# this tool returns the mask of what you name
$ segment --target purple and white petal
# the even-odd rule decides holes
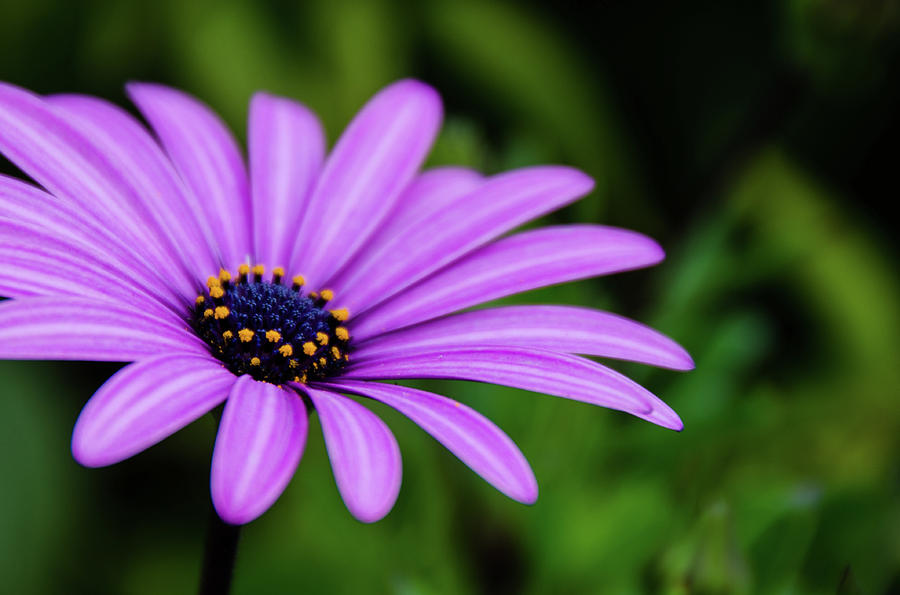
[[[317,117],[302,104],[266,93],[256,93],[251,101],[248,132],[248,142],[254,230],[254,260],[272,267],[286,265],[312,188],[320,172],[325,152],[325,134]]]
[[[176,353],[144,360],[126,367],[114,375],[96,392],[83,409],[74,428],[72,443],[73,456],[81,464],[90,467],[98,467],[112,464],[130,457],[157,443],[202,416],[224,401],[236,378],[219,363],[207,356]]]
[[[401,292],[415,282],[517,226],[573,201],[591,190],[594,181],[580,171],[565,167],[545,166],[524,169],[493,176],[469,193],[417,221],[411,221],[405,233],[393,235],[392,241],[378,246],[378,254],[369,261],[367,267],[355,268],[336,295],[339,303],[357,315]]]
[[[323,171],[315,187],[296,239],[290,269],[303,273],[312,288],[316,288],[353,256],[394,207],[402,191],[422,164],[439,128],[442,116],[441,97],[430,87],[415,80],[401,80],[381,90],[366,104],[349,125],[326,160]]]
[[[461,347],[496,346],[534,348],[566,353],[576,353],[638,362],[678,370],[690,370],[695,366],[688,353],[673,340],[645,325],[611,313],[571,306],[538,305],[534,306],[509,306],[466,312],[419,324],[375,337],[354,345],[353,359],[359,361],[412,352],[432,352]]]
[[[388,301],[353,320],[353,334],[358,340],[434,318],[502,297],[550,285],[649,266],[662,261],[664,253],[657,243],[642,234],[617,228],[593,225],[567,225],[541,228],[501,239],[472,253],[448,266]]]
[[[107,298],[136,302],[148,310],[160,312],[182,311],[183,301],[165,289],[149,292],[147,286],[153,287],[153,279],[142,276],[141,270],[134,271],[112,258],[107,259],[102,251],[63,237],[56,238],[48,231],[33,226],[0,219],[0,280],[0,295],[15,297],[42,295],[83,295],[100,299]]]
[[[212,461],[211,482],[211,495],[216,511],[222,519],[231,524],[244,524],[256,519],[274,503],[287,486],[296,471],[305,446],[308,427],[307,413],[301,398],[295,393],[265,382],[259,382],[248,376],[242,376],[235,383],[228,397],[217,435]]]
[[[472,192],[484,181],[483,176],[470,169],[454,167],[442,167],[426,171],[416,177],[402,193],[395,209],[365,244],[365,249],[358,251],[355,257],[347,263],[342,270],[327,281],[324,286],[336,291],[339,296],[349,297],[359,290],[364,290],[365,286],[357,288],[361,279],[368,275],[378,276],[382,273],[385,264],[399,257],[393,251],[399,239],[415,236],[415,226]],[[403,246],[400,256],[405,257],[409,252],[409,244],[401,242]]]
[[[154,224],[158,234],[166,238],[179,260],[171,265],[183,264],[189,273],[188,281],[194,281],[218,270],[219,265],[210,244],[214,237],[208,225],[205,211],[181,180],[159,145],[144,126],[122,108],[101,99],[84,95],[67,94],[50,96],[45,99],[84,133],[97,148],[117,164],[119,172],[139,196],[149,216],[146,224]]]
[[[252,249],[250,240],[251,216],[249,186],[243,157],[234,137],[218,116],[206,105],[184,92],[158,84],[132,83],[127,86],[129,95],[152,127],[181,177],[189,189],[206,204],[204,215],[210,222],[221,264],[227,268],[235,268],[246,260]]]
[[[576,356],[546,351],[518,348],[482,347],[393,356],[361,362],[352,361],[343,374],[345,378],[364,380],[377,380],[431,378],[468,380],[503,385],[575,400],[623,411],[670,429],[681,430],[683,425],[676,413],[660,399],[630,379],[596,362]]]
[[[154,232],[146,227],[146,213],[138,197],[109,156],[102,153],[75,127],[42,98],[12,85],[0,83],[0,152],[51,193],[63,200],[71,202],[91,215],[108,228],[117,230],[114,240],[136,252],[160,269],[170,265],[170,255]]]
[[[371,411],[351,399],[335,393],[306,386],[295,385],[310,397],[319,416],[329,457],[339,491],[348,509],[354,517],[363,522],[370,523],[381,519],[391,510],[399,492],[402,474],[400,451],[395,438],[386,425]]]
[[[407,387],[388,384],[347,380],[339,380],[322,386],[332,390],[353,393],[381,401],[404,414],[430,434],[485,480],[510,498],[528,504],[534,503],[537,498],[538,490],[536,479],[527,461],[513,441],[492,422],[479,413],[463,404],[443,396]]]
[[[106,271],[118,271],[126,286],[157,297],[168,296],[161,302],[180,303],[173,293],[161,283],[158,274],[150,270],[134,251],[125,248],[110,236],[108,230],[99,228],[96,221],[89,220],[81,209],[69,202],[61,200],[32,185],[16,179],[0,175],[0,245],[6,250],[16,253],[33,241],[42,249],[51,246],[74,245],[76,251],[90,253],[88,260],[100,264],[102,277]],[[72,293],[67,283],[53,282],[53,278],[68,280],[73,271],[55,267],[48,262],[35,265],[44,269],[52,287],[42,293]],[[22,295],[34,295],[36,291],[15,290],[25,279],[11,272],[11,256],[2,261],[7,265],[7,273],[0,276],[12,277],[8,289],[14,292],[5,294],[0,289],[0,295],[11,297]],[[94,284],[86,290],[89,294],[98,289]],[[84,267],[80,265],[74,268],[75,275]]]
[[[172,352],[207,353],[204,344],[182,323],[143,312],[131,304],[99,301],[73,296],[61,299],[54,297],[35,297],[0,302],[0,358],[9,359],[110,361],[127,362]]]

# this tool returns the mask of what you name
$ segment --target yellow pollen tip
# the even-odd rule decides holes
[[[334,294],[332,290],[328,289],[323,289],[320,293],[321,298],[326,301],[330,301],[334,298]]]
[[[302,346],[304,353],[309,356],[314,355],[317,349],[315,344],[310,341],[306,341]]]
[[[215,308],[215,319],[223,319],[228,317],[230,313],[229,309],[224,306],[220,306]]]
[[[200,305],[204,303],[205,301],[205,297],[202,295],[198,295],[195,301],[196,305]]]
[[[224,289],[220,286],[215,286],[210,288],[209,292],[211,297],[217,299],[223,297],[224,293]]]
[[[307,375],[305,373],[299,378],[299,382],[302,383],[306,383],[307,379]]]
[[[261,360],[257,357],[252,357],[250,361],[250,365],[253,366],[259,366],[261,362]]]
[[[281,335],[278,331],[272,330],[268,330],[270,331],[266,331],[265,336],[268,341],[275,343],[279,342],[281,339]]]
[[[316,335],[317,341],[318,341],[320,345],[327,345],[329,341],[329,339],[328,335],[322,332],[318,332]]]
[[[211,276],[207,278],[207,286],[210,288],[221,285],[221,281],[217,277]]]
[[[278,277],[279,278],[284,276],[285,275],[285,271],[283,267],[275,267],[272,272],[274,277]]]
[[[223,283],[227,282],[231,280],[231,276],[230,272],[224,269],[220,269],[219,274],[219,280]]]
[[[318,292],[310,292],[309,296],[310,298],[315,300],[319,298],[319,296]]]
[[[321,357],[319,360],[319,364],[324,367],[327,363],[327,361],[325,357]]]
[[[203,311],[205,312],[203,314],[205,318],[209,318],[213,316],[214,315],[214,311],[212,309],[208,308],[207,309]]]
[[[250,342],[254,336],[254,332],[250,329],[241,329],[238,331],[238,335],[241,342]]]
[[[295,368],[299,367],[300,364],[299,363],[296,359],[292,359],[291,361],[290,359],[289,366],[291,368]]]
[[[305,279],[303,275],[295,275],[292,279],[292,283],[297,286],[301,286],[305,283]]]
[[[346,321],[349,317],[349,312],[347,308],[342,308],[340,309],[330,310],[331,315],[338,321]]]
[[[332,354],[335,359],[339,359],[341,356],[340,350],[335,346],[334,345],[331,349]]]
[[[249,265],[245,263],[246,264],[242,264],[238,267],[238,271],[239,275],[246,275],[249,273],[250,269]]]
[[[256,275],[260,276],[264,274],[265,270],[265,269],[264,265],[258,264],[254,266],[253,265],[252,270],[253,274]]]
[[[222,335],[224,339],[229,340],[233,338],[233,333],[231,330],[227,330]]]
[[[293,348],[291,344],[286,344],[281,346],[278,350],[281,355],[285,357],[290,357],[293,353]]]
[[[348,330],[344,327],[337,327],[335,330],[335,334],[338,339],[343,341],[347,341],[350,337]]]

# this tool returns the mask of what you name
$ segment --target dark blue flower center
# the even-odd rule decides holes
[[[301,276],[294,277],[290,286],[283,284],[284,269],[276,268],[268,280],[264,280],[265,267],[242,265],[235,280],[228,271],[221,271],[219,277],[210,277],[207,282],[208,290],[198,296],[191,314],[191,323],[195,332],[208,346],[212,354],[236,375],[248,374],[258,380],[278,384],[290,381],[301,382],[327,378],[338,373],[346,363],[349,333],[342,323],[348,317],[345,309],[325,309],[333,294],[329,290],[303,295],[303,280]]]

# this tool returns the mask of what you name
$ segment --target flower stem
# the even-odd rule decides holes
[[[211,506],[207,532],[202,572],[199,593],[203,595],[227,595],[230,591],[241,526],[224,523]]]

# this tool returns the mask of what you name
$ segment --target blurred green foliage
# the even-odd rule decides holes
[[[682,342],[694,354],[698,369],[685,375],[614,363],[663,397],[681,413],[687,429],[678,435],[607,410],[502,388],[451,382],[422,383],[473,405],[508,431],[532,463],[543,493],[532,509],[513,503],[491,489],[409,421],[384,407],[373,406],[396,432],[404,454],[404,485],[395,510],[378,525],[362,525],[351,518],[338,498],[318,428],[314,427],[298,474],[278,504],[244,531],[235,584],[236,593],[650,593],[683,594],[879,593],[900,591],[900,367],[900,301],[893,230],[877,203],[882,183],[897,187],[887,149],[897,137],[899,8],[895,2],[819,0],[653,5],[613,3],[592,8],[462,0],[407,4],[385,0],[134,2],[1,1],[0,78],[44,92],[74,91],[97,94],[123,103],[122,82],[149,78],[184,88],[212,104],[243,139],[248,97],[260,87],[300,99],[320,113],[332,139],[369,94],[396,77],[418,76],[438,85],[447,102],[447,121],[430,162],[465,164],[489,172],[526,164],[561,161],[583,168],[599,181],[594,194],[554,218],[622,225],[656,235],[668,249],[669,260],[657,269],[535,292],[514,301],[575,303],[605,307],[649,322]],[[212,419],[201,420],[155,448],[111,469],[85,470],[71,460],[67,441],[79,409],[115,365],[1,362],[0,367],[0,575],[5,593],[189,593],[197,580],[208,502],[208,467],[215,429]]]

